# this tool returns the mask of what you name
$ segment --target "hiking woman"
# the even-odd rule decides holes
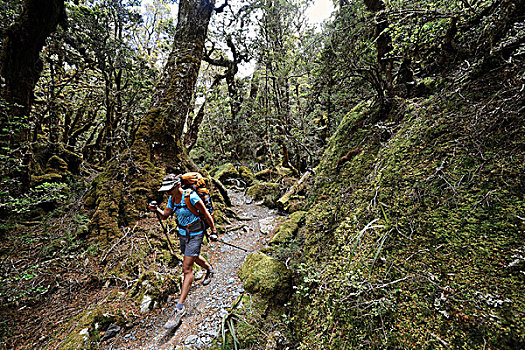
[[[154,204],[149,205],[150,209],[159,213],[162,219],[166,219],[174,212],[176,216],[179,229],[180,243],[181,250],[184,257],[182,268],[184,277],[180,297],[178,301],[174,315],[167,321],[164,327],[169,329],[178,325],[181,319],[185,314],[185,310],[184,303],[189,292],[192,283],[194,279],[193,268],[194,262],[207,271],[202,285],[208,285],[213,275],[213,267],[200,255],[201,245],[203,241],[204,231],[205,227],[203,221],[211,228],[211,239],[216,240],[217,234],[213,219],[206,208],[203,202],[196,192],[189,190],[183,190],[181,186],[182,177],[179,175],[170,174],[165,177],[159,190],[161,192],[167,192],[170,196],[166,207],[163,211]],[[199,215],[195,215],[197,209]],[[188,207],[193,205],[193,209]]]

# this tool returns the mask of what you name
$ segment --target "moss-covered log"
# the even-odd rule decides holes
[[[290,205],[290,203],[292,196],[302,191],[306,186],[311,173],[312,172],[308,171],[302,176],[300,180],[299,180],[277,201],[277,205],[279,209],[287,211]]]

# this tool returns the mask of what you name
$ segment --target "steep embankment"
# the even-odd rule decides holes
[[[245,310],[249,321],[261,328],[261,319],[267,332],[277,329],[285,336],[275,342],[283,345],[297,343],[301,349],[398,348],[402,349],[423,348],[516,349],[525,347],[525,297],[523,293],[525,268],[523,235],[525,211],[524,152],[525,140],[523,67],[508,65],[476,78],[474,70],[461,76],[444,79],[425,79],[427,94],[413,99],[397,100],[389,116],[381,119],[372,104],[362,103],[347,114],[330,143],[316,171],[315,181],[308,191],[308,211],[305,222],[294,235],[294,239],[278,243],[265,251],[296,269],[294,292],[286,310],[277,304],[258,313]],[[245,346],[262,342],[252,330],[240,331]]]
[[[308,220],[296,239],[305,239],[304,262],[294,299],[293,328],[303,348],[355,348],[359,347],[420,348],[523,348],[525,344],[525,297],[523,293],[525,264],[523,236],[525,204],[524,199],[524,168],[523,69],[500,69],[477,79],[427,81],[435,92],[427,97],[399,101],[388,119],[379,120],[370,105],[361,104],[346,116],[319,165],[311,194]],[[342,164],[339,158],[357,147],[364,149]]]

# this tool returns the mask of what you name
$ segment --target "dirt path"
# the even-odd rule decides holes
[[[121,332],[115,337],[102,343],[100,349],[190,349],[203,348],[210,344],[219,333],[219,329],[222,318],[227,312],[226,310],[243,291],[242,284],[237,276],[238,270],[250,252],[259,250],[266,242],[270,238],[268,234],[277,224],[279,220],[278,213],[255,203],[249,198],[240,193],[230,192],[234,210],[242,220],[233,221],[227,229],[227,233],[219,238],[224,241],[248,249],[249,253],[218,242],[203,248],[203,252],[211,262],[215,270],[215,277],[208,286],[202,286],[202,273],[197,273],[186,303],[187,313],[178,329],[169,331],[164,329],[163,324],[173,312],[178,296],[173,296],[164,308],[151,311],[142,318],[136,326],[125,332]]]

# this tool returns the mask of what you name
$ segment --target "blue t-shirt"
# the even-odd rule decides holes
[[[172,196],[170,196],[168,202],[167,207],[173,210],[175,214],[180,225],[185,227],[201,219],[192,213],[187,207],[185,203],[185,197],[188,191],[184,191],[181,199],[180,203],[176,203],[172,200]],[[190,196],[190,200],[191,204],[195,205],[201,199],[197,193],[191,190]],[[190,236],[194,236],[203,233],[203,230],[195,232],[190,232]],[[179,227],[179,234],[186,236],[186,230]]]

